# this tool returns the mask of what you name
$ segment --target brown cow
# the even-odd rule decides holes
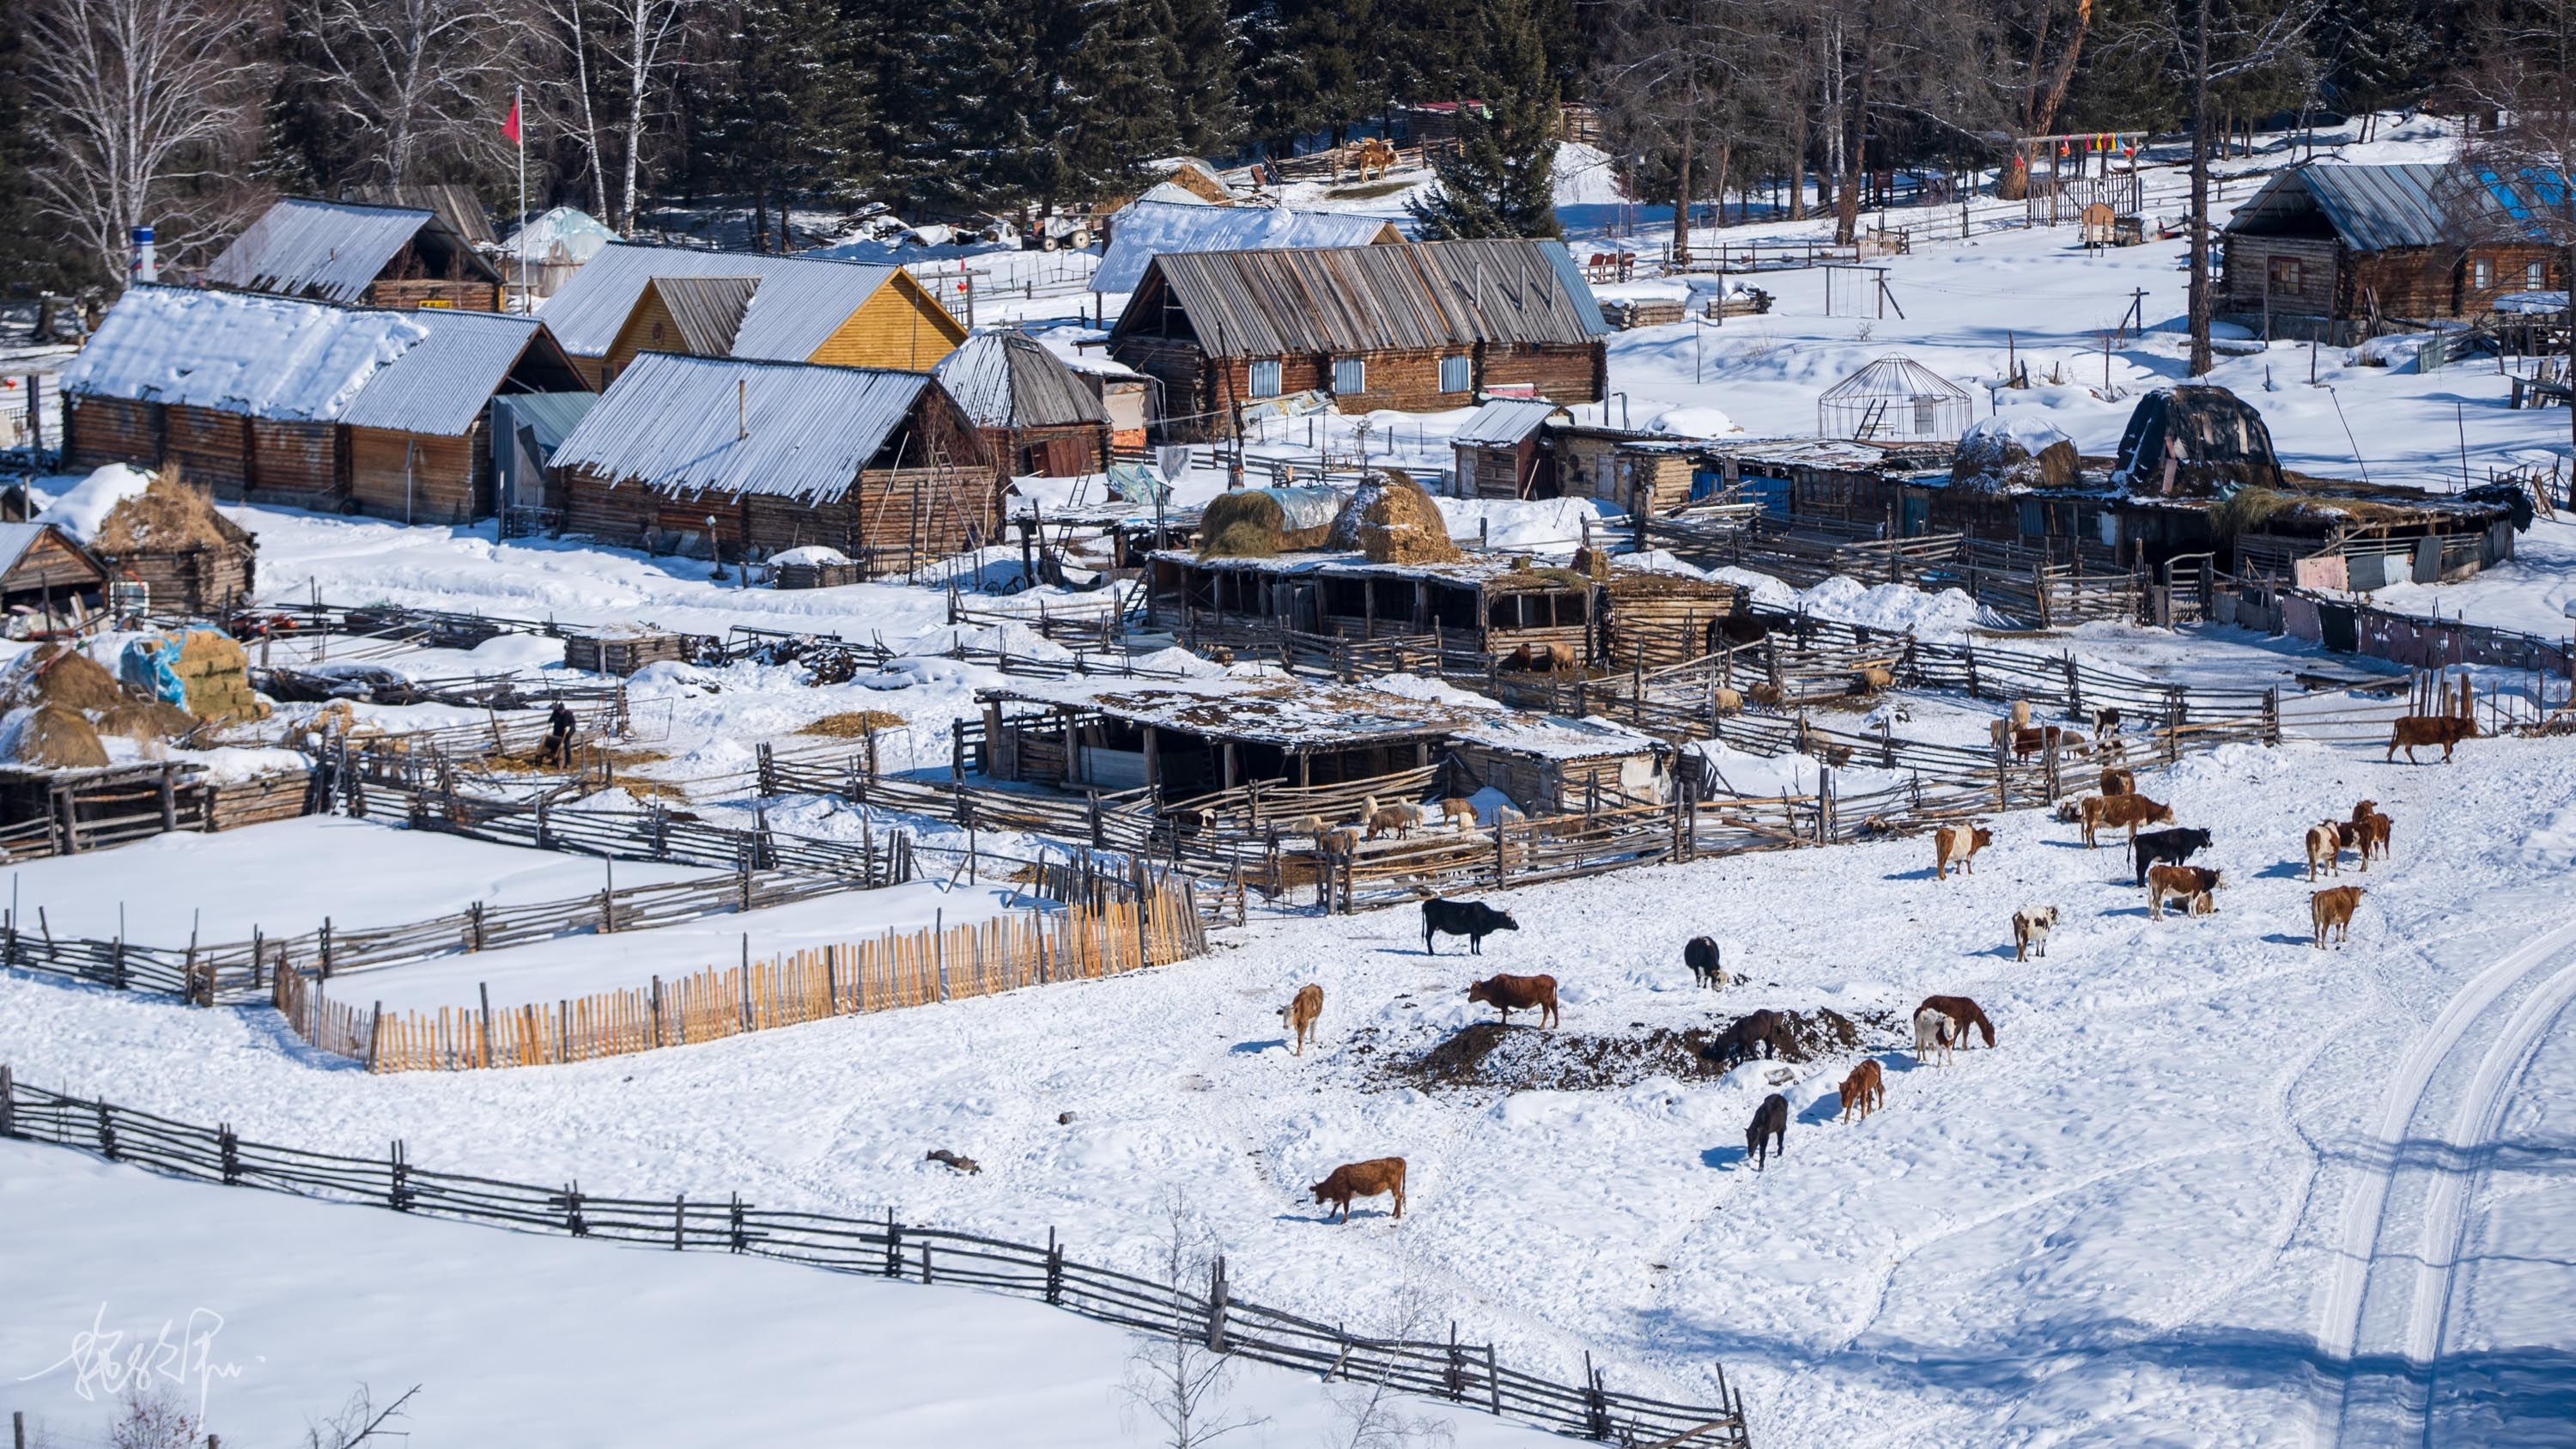
[[[1517,672],[1569,672],[1576,666],[1572,646],[1561,642],[1545,643],[1521,643],[1507,658],[1502,667]]]
[[[2322,863],[2329,873],[2340,874],[2340,856],[2346,845],[2351,843],[2345,834],[2353,829],[2348,823],[2327,822],[2308,828],[2305,837],[2307,877],[2313,884]]]
[[[1469,985],[1467,993],[1470,1002],[1497,1006],[1506,1027],[1512,1010],[1540,1009],[1542,1027],[1552,1027],[1558,1024],[1557,983],[1552,975],[1524,976],[1500,974]]]
[[[1343,826],[1326,832],[1319,840],[1319,845],[1327,856],[1338,859],[1348,859],[1355,856],[1362,841],[1362,830],[1357,826]]]
[[[2359,886],[2341,886],[2312,893],[2311,906],[2314,947],[2325,949],[2331,932],[2340,930],[2340,940],[2348,944],[2350,924],[2355,908],[2367,889]]]
[[[1444,823],[1458,829],[1472,830],[1478,828],[1479,823],[1475,806],[1471,800],[1461,797],[1447,797],[1438,802],[1439,811]]]
[[[1859,668],[1853,675],[1852,692],[1864,696],[1877,694],[1894,686],[1896,676],[1887,668],[1875,664]]]
[[[2150,917],[2161,920],[2163,902],[2170,898],[2180,898],[2188,915],[2215,914],[2213,891],[2222,885],[2220,869],[2160,864],[2150,868],[2147,874],[2147,888],[2150,899]]]
[[[2389,834],[2392,822],[2389,817],[2378,811],[2375,801],[2363,800],[2356,804],[2350,816],[2350,824],[2358,830],[2364,870],[2368,869],[2368,862],[2374,853],[2385,859],[2388,852]]]
[[[1753,703],[1769,707],[1775,707],[1781,704],[1785,696],[1781,686],[1767,682],[1760,682],[1743,691],[1745,698]]]
[[[1289,1005],[1280,1009],[1278,1014],[1284,1030],[1294,1031],[1294,1045],[1292,1054],[1302,1056],[1302,1048],[1320,1016],[1324,998],[1320,985],[1309,983],[1300,988]]]
[[[2418,763],[2415,753],[2416,746],[2440,745],[2443,750],[2443,762],[2451,762],[2455,745],[2461,740],[2482,738],[2472,718],[2446,716],[2406,716],[2395,721],[2385,761],[2393,763],[2395,752],[2403,746],[2411,763]]]
[[[1967,1032],[1972,1025],[1980,1031],[1988,1048],[1995,1047],[1996,1035],[1993,1025],[1981,1008],[1972,999],[1960,996],[1935,995],[1927,997],[1917,1008],[1917,1015],[1926,1010],[1934,1011],[1951,1021],[1953,1042],[1963,1047]]]
[[[2142,795],[2133,793],[2088,798],[2084,803],[2083,832],[2088,849],[2098,847],[2097,831],[2103,826],[2126,827],[2133,840],[2142,824],[2169,823],[2176,817],[2171,808]]]
[[[2105,796],[2137,794],[2133,770],[2121,767],[2104,767],[2101,773],[2100,791]]]
[[[1363,798],[1361,819],[1366,828],[1368,838],[1373,840],[1383,833],[1391,833],[1402,839],[1421,823],[1420,807],[1404,802],[1398,802],[1381,807],[1373,795]]]
[[[1394,1201],[1393,1218],[1401,1220],[1405,1203],[1406,1160],[1400,1157],[1387,1157],[1338,1166],[1323,1180],[1309,1188],[1316,1202],[1338,1208],[1341,1221],[1349,1221],[1351,1203],[1354,1198],[1392,1194]],[[1327,1211],[1327,1221],[1333,1221],[1333,1212]]]
[[[1873,1109],[1883,1104],[1883,1071],[1877,1058],[1865,1058],[1848,1074],[1841,1086],[1842,1119],[1848,1123],[1856,1106],[1863,1122]]]
[[[1993,844],[1993,835],[1990,829],[1966,826],[1952,826],[1936,830],[1933,837],[1936,848],[1936,878],[1945,880],[1949,866],[1954,863],[1959,864],[1964,873],[1973,874],[1972,857],[1980,849]]]
[[[2016,758],[2026,758],[2040,753],[2052,745],[2078,750],[2085,748],[2087,742],[2079,732],[2062,726],[2051,726],[2017,729],[2012,734],[2011,749]]]

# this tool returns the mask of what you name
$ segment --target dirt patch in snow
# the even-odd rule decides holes
[[[1477,1087],[1523,1090],[1585,1091],[1619,1089],[1659,1075],[1687,1079],[1723,1075],[1710,1053],[1724,1026],[1686,1029],[1651,1028],[1624,1035],[1594,1035],[1485,1021],[1467,1026],[1418,1055],[1391,1062],[1383,1069],[1390,1083],[1435,1090]],[[1783,1012],[1789,1023],[1787,1061],[1796,1062],[1857,1052],[1863,1044],[1864,1026],[1878,1027],[1879,1021],[1857,1022],[1829,1009],[1811,1013]]]

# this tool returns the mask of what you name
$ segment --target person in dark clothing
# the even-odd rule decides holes
[[[564,702],[557,700],[549,714],[549,731],[539,751],[538,763],[542,765],[551,764],[560,766],[569,764],[569,748],[577,722],[575,715]]]

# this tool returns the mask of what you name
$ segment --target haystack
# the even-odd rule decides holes
[[[1358,551],[1374,563],[1429,564],[1456,562],[1462,557],[1435,502],[1402,470],[1387,468],[1355,492],[1334,521],[1328,543],[1333,548]]]
[[[80,768],[103,767],[111,763],[99,736],[85,714],[53,703],[34,707],[14,709],[0,725],[0,759],[18,765],[40,768]]]
[[[144,491],[126,498],[105,515],[91,544],[101,552],[114,555],[205,547],[211,549],[245,549],[251,546],[251,534],[219,515],[209,495],[183,482],[176,463],[157,471]]]
[[[141,742],[183,740],[198,728],[200,722],[185,709],[159,700],[138,700],[128,698],[96,714],[95,728],[100,735],[121,737]]]
[[[2049,422],[2020,413],[1994,415],[1978,421],[1966,431],[1957,448],[1952,469],[1953,481],[1992,489],[2065,487],[2076,480],[2081,461],[2073,440]]]
[[[194,627],[155,641],[162,651],[177,650],[171,666],[184,688],[187,712],[215,726],[267,718],[271,706],[253,691],[249,677],[249,658],[239,643],[218,630]]]
[[[1221,493],[1204,505],[1201,515],[1199,557],[1267,558],[1277,556],[1283,548],[1284,514],[1279,502],[1263,489],[1243,489]]]
[[[82,714],[110,709],[127,698],[114,676],[84,653],[58,645],[44,645],[20,655],[0,677],[0,705],[16,707],[49,706]]]

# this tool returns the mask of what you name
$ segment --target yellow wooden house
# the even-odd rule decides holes
[[[643,352],[929,372],[964,341],[968,331],[905,269],[825,259],[720,253],[619,244],[609,246],[571,278],[546,306],[545,320],[588,381],[603,390]]]

